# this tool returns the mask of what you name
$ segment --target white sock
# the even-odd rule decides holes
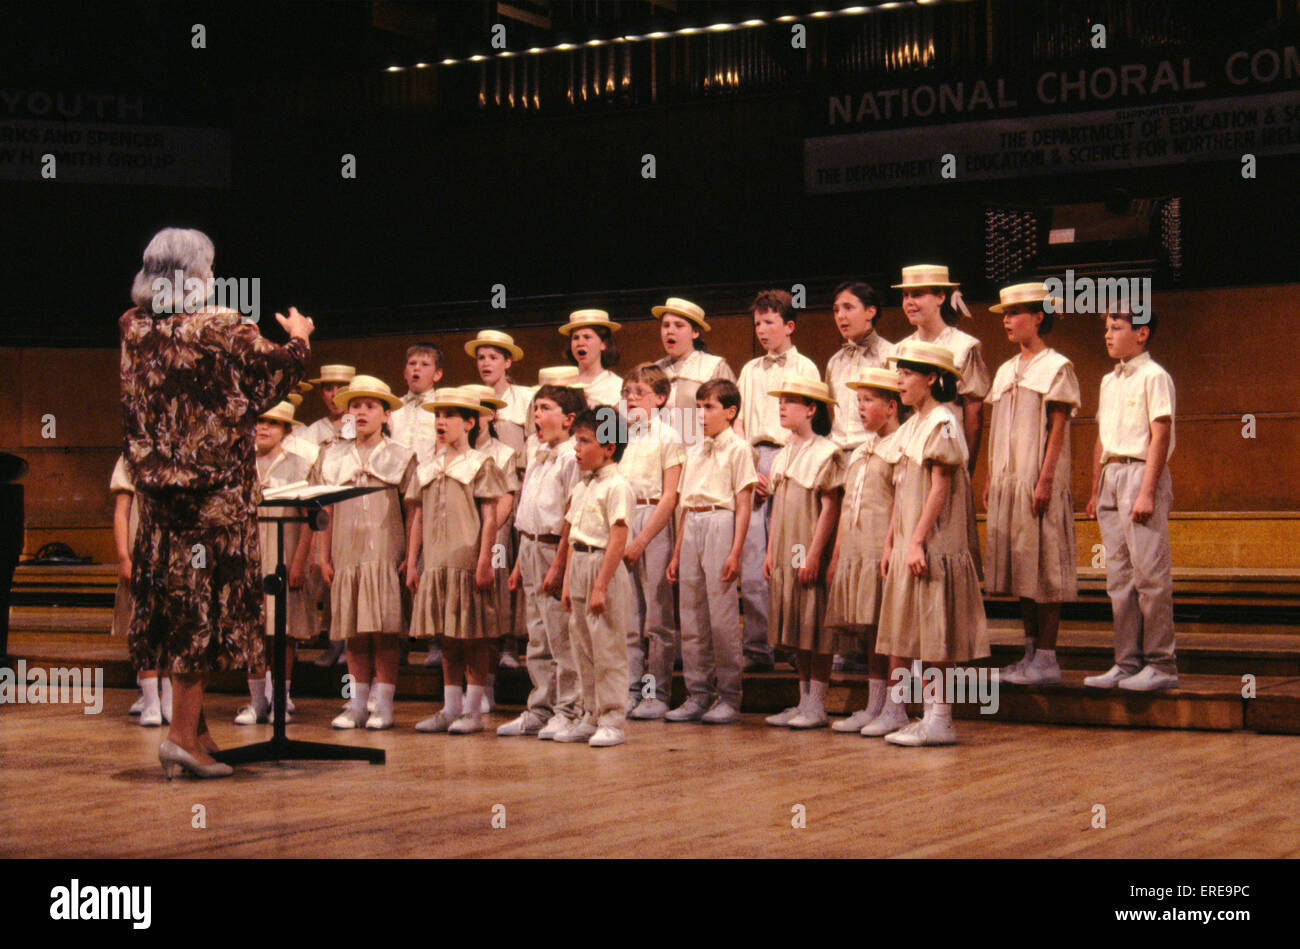
[[[148,711],[153,710],[158,710],[160,707],[159,688],[159,679],[155,676],[141,677],[140,682],[141,691],[145,701],[144,710]]]
[[[808,701],[810,689],[808,680],[804,680],[800,679],[798,683],[800,699],[797,707],[801,710],[806,707]]]
[[[266,714],[270,704],[269,698],[264,687],[264,679],[260,677],[249,677],[248,685],[252,706],[256,714],[260,716]]]
[[[824,700],[828,687],[828,682],[816,680],[810,680],[809,685],[808,705],[809,709],[825,714]]]
[[[952,708],[951,704],[945,703],[934,703],[927,708],[927,715],[931,717],[931,721],[936,724],[948,725],[952,725]]]
[[[869,678],[869,688],[868,703],[865,711],[870,718],[876,718],[883,710],[888,688],[887,680],[880,678]]]
[[[158,677],[159,684],[160,706],[163,717],[170,722],[172,717],[173,705],[173,698],[172,687],[170,677],[162,677]]]
[[[270,705],[273,701],[273,679],[269,667],[264,676],[264,691],[267,704]]]
[[[1041,649],[1036,651],[1033,661],[1037,664],[1042,665],[1051,665],[1057,662],[1055,649]]]
[[[394,718],[393,707],[393,701],[395,693],[395,683],[376,682],[372,690],[376,700],[376,714],[385,719],[390,719]]]
[[[458,717],[462,714],[464,694],[463,688],[459,686],[444,685],[444,705],[443,710],[453,717]]]
[[[471,714],[475,714],[480,713],[484,694],[484,687],[471,684],[467,686],[464,697],[464,709]]]
[[[351,709],[354,719],[359,718],[364,719],[366,715],[366,708],[371,688],[369,684],[354,683],[353,688],[353,695],[351,701]]]

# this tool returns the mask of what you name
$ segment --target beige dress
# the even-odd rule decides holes
[[[384,486],[389,488],[333,504],[331,557],[335,575],[330,590],[331,621],[330,636],[334,641],[368,633],[401,634],[405,627],[402,604],[402,580],[397,569],[405,557],[406,543],[402,498],[415,476],[416,460],[413,451],[383,436],[379,444],[363,459],[355,440],[339,440],[324,447],[308,479],[313,484]]]
[[[139,508],[134,496],[135,491],[126,470],[124,456],[119,456],[110,478],[110,495],[125,493],[131,495],[131,503],[128,518],[128,550],[134,550],[139,523]],[[110,631],[110,636],[125,636],[129,629],[132,610],[132,601],[130,584],[122,581],[119,576],[115,592],[113,616]]]
[[[622,397],[623,379],[615,373],[607,369],[603,369],[593,382],[587,384],[583,391],[588,407],[594,409],[600,406],[610,406],[617,407]]]
[[[259,485],[265,490],[308,480],[312,464],[305,456],[283,450],[283,441],[272,456],[258,456],[256,460]],[[310,590],[305,586],[300,590],[287,590],[286,621],[286,634],[295,639],[309,639],[319,635],[319,616]],[[277,522],[258,521],[263,574],[273,573],[276,563],[277,539]],[[290,566],[305,524],[299,521],[289,521],[283,523],[284,533],[283,557],[286,569]],[[267,595],[265,601],[266,636],[274,635],[275,598]],[[288,516],[300,513],[297,508],[259,508],[259,514]]]
[[[827,595],[825,626],[857,632],[874,627],[879,617],[882,585],[880,562],[888,529],[894,494],[894,468],[900,457],[898,435],[901,428],[882,438],[868,432],[867,440],[854,451],[850,458],[844,483],[845,491],[838,528],[839,558]]]
[[[482,522],[478,506],[481,501],[494,501],[507,491],[502,472],[488,454],[473,448],[452,457],[445,448],[439,448],[431,458],[420,464],[404,495],[408,501],[422,505],[422,567],[413,603],[410,635],[416,638],[445,637],[457,639],[478,639],[501,635],[495,591],[483,594],[475,589],[474,576],[478,560]]]
[[[844,466],[843,454],[835,443],[826,437],[815,435],[798,445],[791,441],[778,452],[773,461],[769,475],[774,504],[769,543],[773,562],[769,592],[768,637],[772,646],[826,653],[833,652],[834,633],[823,625],[827,593],[820,563],[818,580],[810,585],[801,584],[797,575],[798,569],[807,563],[807,553],[812,544],[821,507],[821,493],[839,490],[843,484]]]
[[[1042,466],[1049,432],[1048,403],[1066,404],[1072,417],[1080,405],[1080,389],[1071,361],[1048,347],[1023,365],[1018,355],[1000,366],[988,399],[993,411],[989,437],[989,483],[987,529],[984,569],[988,593],[1026,598],[1049,604],[1077,599],[1077,554],[1071,491],[1071,451],[1068,421],[1055,471],[1051,499],[1042,517],[1033,514],[1032,499]]]
[[[668,355],[655,362],[668,376],[672,390],[663,408],[670,411],[662,413],[661,417],[675,428],[688,443],[694,443],[700,436],[696,431],[696,421],[695,412],[697,391],[705,382],[717,379],[735,380],[735,375],[724,358],[695,349],[684,358],[674,363]]]
[[[521,484],[521,454],[511,447],[496,439],[492,439],[479,449],[492,458],[502,476],[504,487],[502,494],[510,493],[514,496],[511,509],[504,522],[499,525],[494,543],[504,552],[504,566],[494,550],[494,572],[496,583],[496,605],[500,635],[511,635],[516,628],[513,615],[515,596],[508,586],[509,575],[517,554],[514,528],[514,510]]]
[[[979,339],[951,325],[945,325],[934,340],[922,340],[918,330],[894,345],[894,353],[906,342],[917,341],[943,346],[953,353],[955,366],[960,370],[961,376],[957,386],[959,396],[977,401],[984,399],[990,388],[990,376],[982,354],[982,346]]]
[[[883,585],[877,644],[877,653],[932,662],[963,662],[989,656],[987,624],[968,527],[974,503],[966,467],[968,455],[961,427],[941,404],[923,416],[912,416],[896,433],[901,454],[894,473],[895,488],[892,556]],[[911,536],[920,519],[931,484],[931,468],[935,463],[950,467],[952,474],[950,493],[924,543],[928,575],[914,578],[906,565]]]

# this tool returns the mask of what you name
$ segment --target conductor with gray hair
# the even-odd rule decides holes
[[[294,307],[275,317],[291,338],[283,346],[269,341],[237,311],[209,304],[205,293],[191,292],[211,284],[215,252],[211,240],[200,231],[167,227],[150,240],[130,293],[135,306],[120,317],[124,457],[140,508],[139,526],[132,555],[133,612],[127,638],[136,670],[166,669],[173,682],[173,710],[169,732],[158,753],[168,778],[180,770],[197,777],[225,776],[233,770],[210,756],[216,749],[203,712],[203,694],[209,673],[256,667],[262,662],[264,621],[257,511],[260,494],[256,477],[254,431],[257,417],[278,402],[306,375],[314,323]]]

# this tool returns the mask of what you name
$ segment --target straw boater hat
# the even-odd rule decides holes
[[[480,403],[490,406],[494,409],[499,409],[505,407],[506,401],[495,394],[491,387],[481,384],[470,384],[459,387],[478,399]]]
[[[565,365],[540,368],[538,374],[538,386],[548,385],[584,389],[587,385],[579,379],[579,371],[576,366]]]
[[[948,269],[945,265],[922,264],[902,267],[902,283],[891,286],[896,289],[920,289],[929,287],[950,288],[949,301],[955,310],[959,310],[967,319],[972,317],[961,296],[958,282],[950,281]]]
[[[287,393],[286,399],[295,409],[300,406],[303,400],[303,395],[297,391]]]
[[[464,409],[475,412],[481,417],[489,415],[492,410],[483,405],[475,393],[469,391],[469,387],[448,387],[435,390],[433,398],[421,404],[422,409],[430,412],[434,412],[439,409]]]
[[[277,422],[287,423],[291,425],[301,426],[303,423],[294,419],[294,407],[290,402],[282,401],[259,415],[259,419],[264,419]]]
[[[516,345],[512,337],[504,332],[491,329],[479,331],[475,338],[465,343],[465,351],[472,357],[476,356],[478,349],[483,346],[490,346],[502,349],[509,353],[511,359],[515,361],[523,360],[524,355],[523,350]]]
[[[377,377],[366,375],[354,375],[345,387],[335,394],[335,403],[337,407],[346,411],[351,400],[362,397],[369,397],[377,399],[388,405],[391,410],[401,407],[401,400],[392,394],[390,387]],[[323,372],[332,367],[323,367]]]
[[[1050,300],[1050,306],[1056,312],[1063,306],[1063,302],[1060,298],[1051,297],[1047,287],[1042,282],[1030,282],[1012,285],[999,290],[1000,299],[999,303],[988,307],[992,313],[1001,313],[1010,307],[1019,304],[1043,304]]]
[[[617,332],[621,325],[611,321],[607,312],[599,309],[582,309],[571,312],[567,323],[559,327],[559,333],[568,336],[574,330],[585,327],[603,326],[611,332]]]
[[[962,379],[960,370],[955,365],[952,350],[942,346],[917,340],[906,340],[898,344],[893,354],[888,357],[888,361],[895,366],[901,361],[912,362],[934,367],[953,374],[958,380]]]
[[[769,390],[768,395],[776,397],[785,395],[811,399],[825,403],[829,406],[834,406],[835,402],[828,385],[818,379],[793,375],[786,375],[780,388]]]
[[[313,390],[314,388],[310,382],[304,380],[299,382],[296,384],[295,391],[299,394],[305,394]]]
[[[868,388],[882,389],[895,392],[900,392],[899,378],[896,370],[885,369],[876,367],[869,367],[862,370],[856,379],[847,382],[848,387],[855,389]]]
[[[680,316],[696,324],[704,332],[711,330],[704,318],[704,310],[696,304],[681,298],[669,297],[664,305],[652,307],[651,313],[657,318],[669,313]]]
[[[321,370],[321,376],[307,381],[312,384],[341,383],[345,384],[349,383],[356,373],[355,367],[348,365],[335,364],[331,365],[322,365]]]

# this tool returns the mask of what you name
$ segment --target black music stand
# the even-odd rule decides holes
[[[329,515],[323,507],[354,497],[382,490],[386,485],[368,487],[347,487],[309,498],[292,498],[261,501],[260,508],[305,508],[305,514],[259,514],[259,522],[276,522],[277,531],[275,572],[264,577],[264,591],[274,597],[276,613],[274,625],[272,668],[273,682],[273,736],[269,741],[240,746],[211,753],[215,760],[231,765],[252,762],[302,760],[365,760],[372,764],[385,764],[385,750],[287,739],[285,732],[286,697],[285,678],[288,577],[283,558],[284,524],[288,522],[307,522],[315,532],[328,525]]]

